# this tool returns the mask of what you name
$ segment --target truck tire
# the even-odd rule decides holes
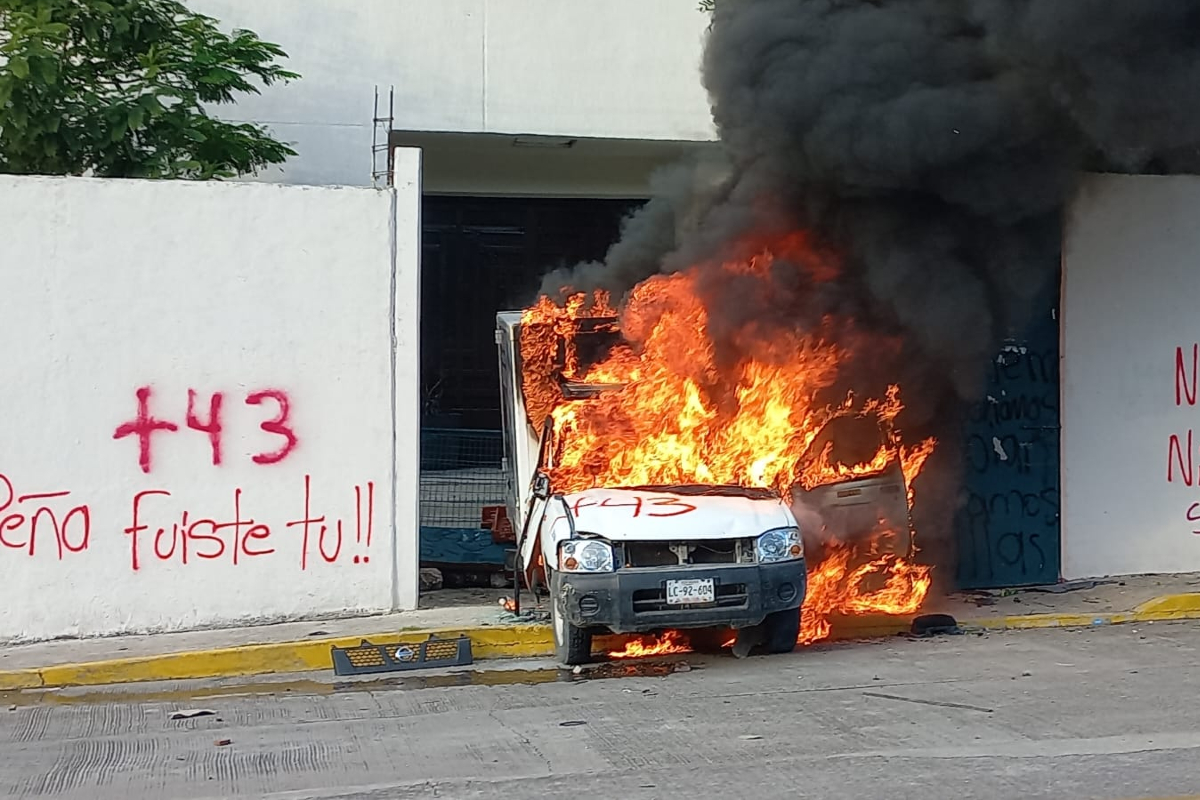
[[[774,612],[768,615],[762,624],[763,634],[763,648],[770,654],[781,654],[793,652],[796,646],[800,631],[801,623],[801,609],[796,609]]]
[[[567,666],[576,666],[589,663],[591,659],[592,631],[572,625],[561,613],[556,597],[551,600],[551,618],[556,660]]]

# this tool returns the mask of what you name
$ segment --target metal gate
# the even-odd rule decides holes
[[[423,199],[421,347],[422,415],[420,496],[420,543],[422,563],[447,568],[501,567],[506,548],[495,540],[487,524],[488,510],[504,505],[507,495],[502,466],[500,388],[494,335],[496,311],[518,309],[534,299],[543,276],[554,267],[600,258],[619,233],[620,220],[637,204],[629,201],[604,200],[427,196]]]
[[[1034,318],[1024,335],[1007,341],[990,365],[984,396],[972,407],[965,429],[964,486],[965,504],[958,512],[955,526],[958,533],[958,585],[963,588],[984,588],[1054,583],[1060,578],[1060,458],[1058,281],[1054,282],[1036,307],[1046,309]]]

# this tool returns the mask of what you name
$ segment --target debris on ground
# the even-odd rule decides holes
[[[962,633],[955,618],[948,614],[926,614],[914,618],[911,624],[910,631],[914,636],[955,635]]]
[[[1101,585],[1113,585],[1119,583],[1115,580],[1074,580],[1048,585],[1028,587],[1025,591],[1058,594],[1069,592],[1091,589]]]
[[[575,681],[584,681],[600,679],[644,677],[665,677],[679,671],[677,663],[653,660],[646,661],[638,660],[619,660],[610,662],[603,662],[588,666],[579,675],[571,668],[560,668],[560,680]],[[691,671],[693,667],[688,667],[681,671]],[[642,694],[654,694],[653,689]]]
[[[976,606],[988,606],[993,605],[1001,598],[1012,597],[1014,602],[1022,602],[1019,595],[1026,592],[1061,594],[1092,589],[1104,585],[1125,585],[1124,581],[1109,579],[1079,579],[1081,580],[1065,581],[1059,583],[1016,588],[1007,588],[994,590],[978,589],[964,593]]]
[[[500,609],[498,623],[503,624],[548,624],[550,620],[549,612],[537,608],[523,607],[519,613],[514,612],[515,602],[510,598],[502,598],[498,602]]]
[[[174,720],[181,720],[207,716],[215,716],[216,712],[208,709],[181,709],[171,713],[169,719]]]
[[[363,638],[358,646],[348,647],[331,646],[330,650],[334,674],[341,676],[471,665],[473,661],[470,637],[460,636],[450,639],[440,638],[435,634],[430,634],[428,639],[420,642],[396,643],[373,643]]]
[[[434,591],[439,590],[443,587],[444,583],[442,572],[436,568],[430,568],[422,567],[419,572],[419,585],[420,591]]]
[[[1019,589],[1007,588],[995,590],[977,589],[968,591],[964,593],[977,602],[982,598],[986,598],[983,604],[989,604],[986,599],[994,601],[998,599],[1015,595],[1022,590]]]

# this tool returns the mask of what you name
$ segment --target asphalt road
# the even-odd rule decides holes
[[[333,684],[331,677],[241,685],[197,684],[7,696],[0,712],[0,792],[9,797],[132,798],[572,798],[917,798],[1155,798],[1200,794],[1200,623],[1161,623],[1073,632],[1050,630],[821,646],[786,656],[737,660],[725,655],[684,657],[690,669],[672,674],[581,680],[553,671],[493,671],[415,681]],[[181,708],[215,712],[190,719],[170,719]]]

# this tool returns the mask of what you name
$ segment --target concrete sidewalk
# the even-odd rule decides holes
[[[331,669],[330,647],[358,645],[363,638],[376,643],[416,643],[431,636],[470,636],[475,659],[551,655],[553,641],[542,609],[519,618],[502,610],[494,601],[504,592],[437,592],[422,601],[436,606],[399,614],[346,619],[305,621],[244,628],[50,642],[5,647],[0,652],[0,691],[195,678],[215,678]],[[922,613],[951,613],[963,628],[1001,629],[1092,626],[1139,621],[1200,618],[1200,573],[1126,577],[1057,593],[1027,589],[968,593],[930,599]],[[859,638],[897,634],[909,630],[912,617],[858,616],[834,618],[833,638]],[[618,649],[627,637],[604,637],[596,643],[597,649]]]

